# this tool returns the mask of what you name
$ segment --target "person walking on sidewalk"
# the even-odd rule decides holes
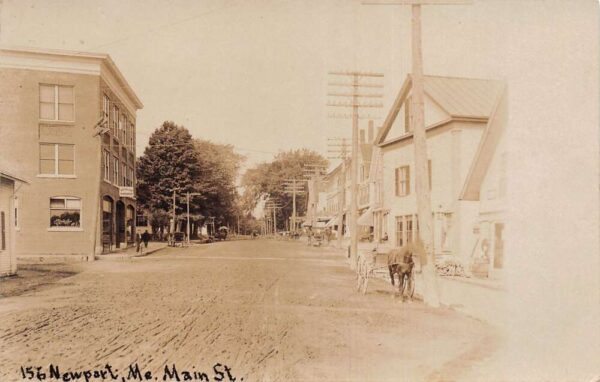
[[[144,247],[146,248],[148,247],[148,243],[150,239],[150,235],[148,231],[149,230],[144,230],[146,231],[142,234],[141,238],[144,243]]]
[[[140,252],[141,248],[141,244],[142,240],[140,234],[138,233],[136,233],[136,252]]]

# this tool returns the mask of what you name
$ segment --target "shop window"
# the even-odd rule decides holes
[[[81,225],[81,199],[74,197],[52,197],[50,200],[50,228],[79,228]]]

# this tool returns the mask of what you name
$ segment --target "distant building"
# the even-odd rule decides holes
[[[129,245],[134,242],[136,209],[135,194],[135,173],[136,113],[143,105],[109,56],[105,54],[2,48],[0,52],[0,128],[1,134],[0,151],[5,159],[10,158],[9,169],[31,180],[31,185],[17,192],[19,225],[16,235],[16,249],[19,259],[46,256],[85,259],[96,254]]]
[[[501,82],[488,80],[424,76],[425,102],[424,107],[433,218],[434,248],[435,255],[455,255],[467,264],[472,264],[482,257],[482,242],[488,258],[496,258],[496,268],[501,268],[502,232],[504,225],[504,212],[503,195],[506,187],[495,187],[501,178],[505,184],[504,146],[499,144],[506,116],[504,86]],[[412,115],[410,110],[411,80],[410,75],[404,83],[392,107],[376,140],[378,146],[373,155],[372,177],[374,194],[371,199],[376,241],[387,235],[392,246],[401,246],[416,239],[418,233],[417,206],[415,190],[414,151],[412,128]],[[490,199],[492,183],[494,184],[494,202]]]

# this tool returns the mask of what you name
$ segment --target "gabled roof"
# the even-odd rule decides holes
[[[504,86],[502,82],[493,80],[437,76],[425,75],[424,80],[424,92],[430,98],[448,114],[451,119],[489,119],[500,96]],[[408,74],[392,106],[374,143],[379,144],[384,142],[402,106],[406,100],[412,87],[412,77]],[[409,133],[407,137],[413,135]]]

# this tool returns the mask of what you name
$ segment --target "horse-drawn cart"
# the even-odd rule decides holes
[[[405,294],[409,299],[413,298],[415,285],[414,278],[413,245],[409,245],[399,248],[386,250],[385,248],[376,248],[372,251],[368,252],[359,253],[357,271],[357,291],[366,294],[370,277],[375,277],[377,273],[388,273],[393,287],[395,284],[395,275],[399,275],[399,292],[403,298]]]

